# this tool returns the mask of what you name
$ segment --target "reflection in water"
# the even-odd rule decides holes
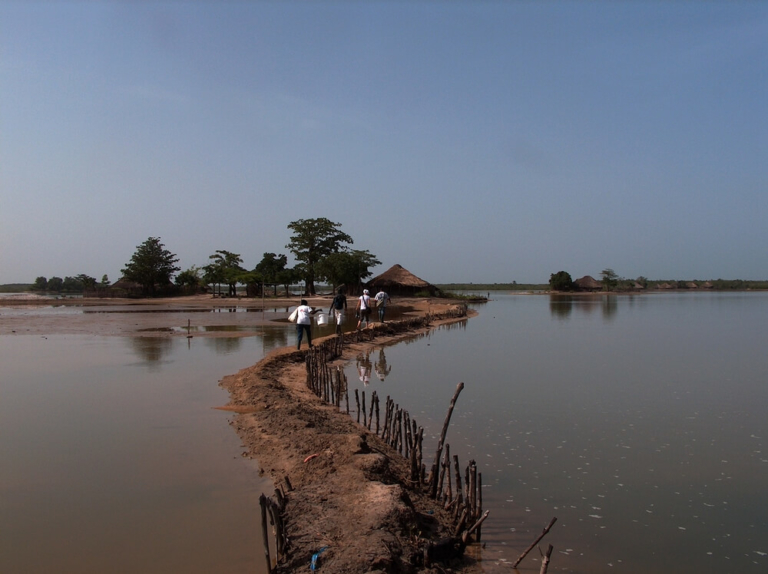
[[[205,339],[206,346],[207,346],[215,350],[216,354],[229,354],[237,351],[240,349],[242,342],[242,338],[238,337],[210,337]]]
[[[151,364],[159,362],[172,351],[173,341],[171,338],[163,337],[130,337],[126,338],[133,350],[143,361]]]
[[[283,327],[263,327],[261,330],[261,335],[263,344],[266,350],[270,350],[279,347],[288,346],[288,337],[290,330]]]
[[[358,354],[356,359],[356,363],[360,381],[367,387],[370,383],[370,376],[372,365],[369,356],[370,352],[366,351],[365,353]]]
[[[573,298],[568,295],[561,295],[551,295],[549,302],[550,311],[553,317],[560,319],[566,319],[570,317],[573,309]]]
[[[387,364],[387,362],[383,346],[379,351],[379,357],[374,367],[376,374],[380,381],[384,381],[386,377],[391,371],[391,366]]]
[[[600,310],[604,319],[609,320],[613,319],[618,310],[618,298],[616,295],[582,296],[578,296],[563,294],[551,294],[549,300],[549,306],[551,315],[555,318],[562,320],[566,320],[570,318],[574,309],[588,315]]]

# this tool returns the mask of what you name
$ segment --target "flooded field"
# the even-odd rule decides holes
[[[768,567],[768,453],[764,445],[768,431],[768,357],[764,351],[764,332],[768,319],[768,293],[679,293],[624,297],[566,298],[494,294],[476,317],[392,347],[375,345],[347,366],[351,386],[395,399],[425,428],[425,454],[429,459],[457,383],[465,382],[447,439],[463,466],[473,457],[483,475],[484,507],[492,512],[482,529],[487,572],[504,572],[554,516],[558,520],[544,542],[556,547],[549,572],[598,573],[765,572]],[[212,408],[228,401],[217,380],[255,363],[272,348],[296,344],[295,326],[285,322],[287,307],[257,313],[241,310],[155,312],[149,309],[17,308],[0,310],[0,404],[0,572],[59,573],[263,572],[257,496],[273,487],[260,478],[257,464],[242,457],[238,437],[228,424],[231,414]],[[63,315],[73,331],[57,335],[32,334],[31,325]],[[114,337],[80,334],[96,318],[111,330],[140,336]],[[520,572],[539,572],[538,550],[520,565]],[[313,329],[315,337],[332,332],[330,325]],[[354,327],[354,311],[348,312],[345,327]]]
[[[425,453],[434,452],[449,402],[459,381],[466,385],[458,401],[447,440],[464,467],[474,457],[483,476],[485,508],[492,511],[483,528],[484,560],[513,562],[555,516],[558,520],[543,544],[550,543],[556,548],[548,571],[591,573],[765,572],[768,568],[768,416],[768,360],[763,337],[768,319],[768,293],[679,293],[631,297],[561,298],[492,294],[494,300],[480,308],[480,316],[405,344],[383,349],[375,346],[347,368],[347,377],[357,388],[393,398],[425,428]],[[521,571],[539,572],[536,549],[520,566]]]
[[[28,336],[5,335],[0,342],[0,572],[40,574],[121,572],[126,573],[259,573],[264,566],[260,544],[258,495],[273,490],[269,482],[259,477],[257,463],[242,458],[238,438],[227,422],[230,415],[213,407],[226,404],[228,395],[216,385],[219,377],[255,363],[272,344],[284,344],[285,338],[216,339],[100,337],[73,335]]]

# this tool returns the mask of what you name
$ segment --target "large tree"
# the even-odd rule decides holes
[[[274,253],[264,253],[261,261],[256,266],[255,271],[259,276],[264,285],[274,285],[275,295],[277,295],[277,286],[281,284],[280,277],[280,273],[286,268],[287,262],[287,256],[283,254],[278,255]]]
[[[293,231],[290,243],[286,246],[300,263],[296,267],[302,274],[305,284],[305,295],[315,295],[316,264],[324,258],[334,253],[348,250],[346,244],[352,244],[353,240],[350,236],[340,230],[341,224],[332,222],[326,218],[316,218],[314,219],[301,219],[290,223],[287,227]]]
[[[140,284],[147,295],[155,295],[157,285],[162,287],[171,283],[171,276],[181,269],[175,265],[179,261],[176,255],[167,250],[158,237],[150,237],[145,242],[138,246],[136,251],[122,270],[123,277],[130,281]]]
[[[237,296],[236,286],[241,280],[242,276],[246,271],[241,266],[242,260],[241,255],[223,250],[218,250],[208,258],[213,262],[203,268],[207,282],[216,283],[227,283],[229,296]]]
[[[381,263],[375,256],[366,250],[350,250],[331,254],[319,262],[316,268],[318,276],[331,284],[334,289],[339,285],[345,285],[350,289],[354,288],[358,291],[362,281],[372,275],[370,268]]]
[[[560,271],[555,274],[551,274],[549,282],[550,288],[553,291],[573,291],[573,282],[569,273],[565,271]]]

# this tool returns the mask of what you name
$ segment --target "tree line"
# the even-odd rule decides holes
[[[768,289],[768,281],[726,280],[722,279],[710,280],[650,280],[643,275],[633,279],[621,277],[611,268],[605,268],[600,274],[599,286],[605,291],[635,291],[659,289],[680,290],[700,289],[723,290],[763,290]],[[592,289],[583,287],[578,284],[578,280],[574,281],[569,273],[564,270],[550,275],[549,286],[550,290],[566,292]]]
[[[357,250],[350,247],[354,242],[351,236],[341,230],[341,224],[322,218],[293,220],[287,227],[293,233],[286,247],[298,263],[293,267],[288,267],[288,255],[265,252],[260,262],[250,269],[244,267],[241,255],[227,250],[217,250],[209,256],[207,264],[199,267],[194,265],[183,271],[178,266],[178,257],[166,248],[159,237],[150,237],[139,246],[121,271],[123,279],[139,286],[143,294],[148,296],[202,292],[210,288],[216,293],[223,294],[223,286],[228,296],[236,296],[238,285],[245,285],[248,296],[262,296],[266,288],[271,288],[276,296],[278,287],[282,287],[289,296],[289,286],[304,282],[306,296],[316,295],[315,282],[322,281],[335,287],[345,285],[349,289],[357,289],[372,273],[370,268],[382,263],[368,250]],[[63,279],[38,277],[33,286],[33,290],[63,292],[84,292],[110,288],[106,274],[100,283],[85,274]]]

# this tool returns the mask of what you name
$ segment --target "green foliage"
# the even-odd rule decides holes
[[[145,242],[138,246],[136,251],[122,270],[123,275],[127,280],[135,282],[141,285],[145,293],[152,296],[156,293],[158,286],[164,287],[171,283],[171,276],[181,269],[175,265],[178,261],[176,255],[165,249],[159,238],[150,236]]]
[[[35,282],[33,285],[32,290],[39,291],[47,291],[48,282],[47,277],[41,276],[36,278]]]
[[[175,279],[175,284],[188,292],[197,292],[202,286],[201,270],[194,265],[178,274]]]
[[[605,268],[601,273],[602,279],[601,281],[605,290],[610,291],[617,286],[619,279],[618,275],[610,268]]]
[[[316,277],[329,283],[335,292],[337,285],[357,286],[361,285],[363,281],[372,275],[370,268],[381,263],[373,254],[366,250],[350,250],[333,253],[319,261],[316,267]]]
[[[290,223],[287,227],[293,231],[290,242],[286,247],[300,263],[297,268],[301,273],[306,284],[305,295],[315,295],[316,266],[323,259],[334,253],[347,250],[346,244],[352,244],[353,240],[350,236],[340,230],[341,224],[332,222],[326,218],[317,218],[313,219],[301,219]]]
[[[554,274],[551,274],[549,282],[550,289],[554,291],[572,291],[574,287],[573,281],[569,273],[565,271],[560,271]]]
[[[54,276],[48,280],[47,285],[47,290],[51,292],[61,292],[63,288],[63,281],[60,277]]]
[[[207,284],[211,284],[218,285],[224,283],[228,285],[228,294],[233,297],[237,295],[236,287],[237,283],[243,283],[243,275],[248,272],[240,266],[242,259],[240,255],[224,250],[217,250],[213,255],[209,256],[210,264],[203,267],[204,274],[203,277]]]

